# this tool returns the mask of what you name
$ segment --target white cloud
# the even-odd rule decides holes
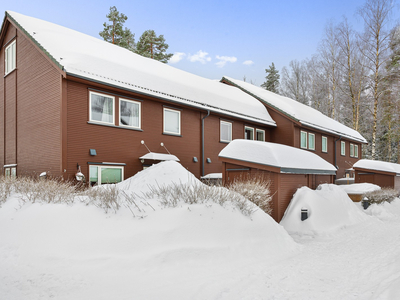
[[[199,50],[196,54],[192,55],[189,54],[188,56],[188,60],[191,62],[197,62],[197,61],[203,64],[205,64],[207,62],[211,61],[211,57],[208,56],[208,53],[201,50]]]
[[[233,57],[223,56],[216,55],[216,57],[219,61],[216,64],[217,66],[221,68],[224,67],[227,62],[234,63],[237,61],[237,58],[232,56]]]
[[[177,63],[182,60],[185,55],[186,57],[186,54],[182,52],[175,52],[173,56],[170,58],[169,62],[173,64],[176,63]]]
[[[252,65],[255,63],[251,60],[247,60],[242,63],[245,65]]]

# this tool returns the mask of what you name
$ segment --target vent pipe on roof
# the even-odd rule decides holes
[[[210,115],[210,110],[207,110],[207,115],[202,118],[201,128],[202,130],[201,134],[202,134],[201,141],[202,145],[201,143],[202,150],[201,148],[202,167],[202,169],[201,171],[202,177],[205,176],[205,151],[204,147],[205,143],[204,126],[204,122],[206,118]]]

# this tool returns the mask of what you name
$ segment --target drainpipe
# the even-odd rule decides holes
[[[337,165],[337,141],[339,141],[343,138],[342,137],[341,135],[339,138],[335,140],[334,155],[335,155],[334,160],[335,166],[338,170],[339,169]],[[336,172],[335,179],[336,180],[337,178],[337,174]]]
[[[207,110],[207,114],[206,116],[202,118],[202,131],[201,144],[202,150],[201,148],[202,162],[202,175],[200,176],[204,176],[205,170],[205,151],[204,146],[205,142],[204,127],[204,121],[210,114],[210,110]]]

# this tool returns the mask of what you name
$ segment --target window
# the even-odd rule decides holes
[[[90,121],[99,122],[109,124],[114,124],[114,97],[97,93],[90,92],[90,106],[89,117]]]
[[[140,128],[141,126],[141,118],[140,120],[141,112],[141,103],[139,102],[129,100],[121,99],[120,100],[120,125],[122,126],[126,126],[136,128]]]
[[[308,149],[313,150],[315,150],[315,135],[311,133],[308,133]]]
[[[220,120],[220,141],[224,142],[228,142],[232,141],[232,123]]]
[[[115,166],[93,165],[89,165],[89,180],[92,186],[93,185],[97,184],[99,185],[103,184],[116,183],[120,182],[124,180],[124,167]]]
[[[354,157],[357,158],[359,157],[358,152],[358,145],[354,145]]]
[[[328,152],[327,137],[322,136],[322,152],[328,153],[326,152]]]
[[[265,141],[265,131],[260,129],[257,129],[256,132],[256,139],[259,141]]]
[[[354,144],[350,143],[350,157],[354,157]]]
[[[345,141],[341,141],[341,155],[344,156],[345,156]]]
[[[16,41],[14,40],[11,44],[6,47],[5,52],[5,76],[16,68]]]
[[[300,147],[306,149],[307,149],[307,132],[301,131],[301,136]]]
[[[164,133],[176,135],[180,135],[181,133],[181,112],[177,110],[167,109],[169,108],[164,108],[164,130],[163,128]]]
[[[16,176],[16,167],[7,167],[4,169],[4,173],[5,177],[9,177],[7,178],[11,177],[15,178]]]
[[[250,140],[254,140],[254,128],[249,127],[245,127],[245,139]]]

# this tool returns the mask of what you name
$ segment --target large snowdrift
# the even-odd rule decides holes
[[[317,190],[312,190],[307,187],[303,187],[297,190],[292,199],[287,209],[283,218],[280,223],[289,233],[303,235],[326,234],[349,225],[353,225],[367,220],[368,218],[363,212],[359,210],[343,189],[338,186],[331,184],[321,184]],[[301,209],[308,209],[308,219],[301,221]]]

